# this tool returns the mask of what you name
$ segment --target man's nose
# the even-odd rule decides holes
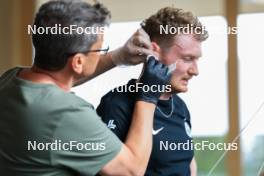
[[[189,71],[190,74],[196,76],[200,75],[199,74],[199,72],[197,62],[193,62],[193,63],[190,68]]]

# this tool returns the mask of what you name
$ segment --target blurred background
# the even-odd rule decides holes
[[[238,150],[225,152],[216,150],[195,151],[195,155],[198,166],[199,176],[209,175],[218,176],[257,176],[264,171],[264,93],[264,81],[261,75],[264,75],[264,0],[164,0],[100,0],[112,11],[112,23],[106,36],[106,40],[111,50],[123,45],[126,41],[139,27],[140,22],[164,6],[172,6],[191,11],[199,17],[209,32],[210,38],[203,43],[203,55],[199,62],[200,75],[190,82],[188,93],[179,95],[185,100],[191,113],[192,123],[192,135],[195,142],[207,141],[215,143],[220,142],[231,142],[235,140],[238,144]],[[34,14],[40,5],[47,1],[39,0],[0,0],[0,75],[6,70],[17,65],[31,66],[34,55],[30,35],[28,35],[27,26],[33,23]],[[132,78],[138,78],[142,65],[128,67],[118,67],[81,86],[72,89],[75,93],[97,107],[102,96],[114,87],[125,84]],[[228,35],[226,31],[230,27],[237,27],[238,33]]]

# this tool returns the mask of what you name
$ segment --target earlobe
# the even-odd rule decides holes
[[[154,52],[158,52],[159,54],[160,50],[160,46],[155,42],[151,42],[152,46]]]
[[[160,57],[161,48],[160,47],[156,42],[151,42],[154,55],[158,57]]]
[[[72,62],[71,63],[73,71],[78,74],[82,74],[83,70],[84,61],[85,59],[83,55],[81,54],[77,54],[72,58]]]

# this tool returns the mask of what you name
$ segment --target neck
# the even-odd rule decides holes
[[[64,70],[57,72],[59,71],[49,71],[41,69],[35,66],[32,67],[32,68],[25,70],[24,70],[19,74],[19,78],[20,77],[27,80],[38,83],[51,84],[57,85],[58,87],[67,92],[69,92],[72,86],[74,81],[72,77],[68,76],[67,72]]]

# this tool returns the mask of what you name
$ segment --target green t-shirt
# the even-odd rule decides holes
[[[115,157],[121,149],[122,144],[119,140],[106,126],[90,104],[73,94],[65,92],[56,86],[51,84],[38,84],[15,77],[21,68],[13,68],[0,77],[0,174],[7,176],[55,176],[82,175],[86,176],[90,175],[94,175],[108,162]]]

